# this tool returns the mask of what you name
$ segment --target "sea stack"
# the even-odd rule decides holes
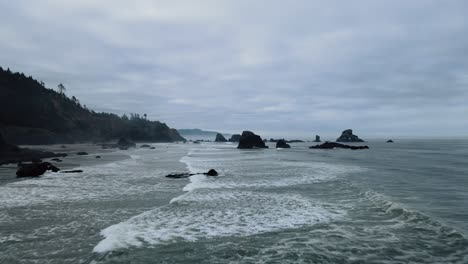
[[[318,134],[317,136],[316,134],[315,139],[313,142],[321,142],[320,136]]]
[[[288,145],[284,139],[279,139],[281,140],[278,140],[276,144],[276,148],[291,148],[289,144]]]
[[[365,141],[361,139],[356,135],[354,135],[352,129],[346,129],[348,130],[344,130],[341,135],[336,141],[339,142],[363,142]]]
[[[227,142],[227,140],[222,134],[218,133],[217,134],[215,140],[215,142]]]
[[[244,149],[263,148],[269,148],[265,144],[261,137],[257,135],[250,131],[243,131],[239,141],[238,149]]]
[[[388,143],[393,143],[394,142],[391,138],[390,140],[385,141]]]
[[[241,135],[239,134],[234,134],[234,136],[233,134],[229,140],[229,142],[239,142]]]

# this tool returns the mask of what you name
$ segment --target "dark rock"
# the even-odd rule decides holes
[[[151,148],[151,146],[146,144],[142,145],[141,144],[140,148]]]
[[[215,140],[215,142],[227,142],[227,140],[222,134],[218,133],[217,134]]]
[[[187,173],[181,173],[177,174],[170,174],[165,176],[165,177],[172,178],[187,178],[191,176],[195,175],[197,174]]]
[[[350,129],[346,129],[348,130],[344,130],[341,135],[336,141],[339,142],[363,142],[365,141],[361,139],[356,135],[354,135],[352,130]]]
[[[301,140],[296,140],[298,139],[294,140],[287,140],[286,143],[302,143],[305,141]]]
[[[61,145],[61,147],[62,149],[67,148],[65,145]]]
[[[278,140],[276,144],[276,148],[290,148],[290,145],[286,143],[286,141],[282,139],[281,139],[279,140]]]
[[[268,148],[265,144],[261,137],[249,131],[243,131],[243,132],[239,141],[238,149],[243,149],[262,148]]]
[[[157,149],[154,147],[150,147],[150,149]],[[184,141],[184,143],[185,143],[185,142]]]
[[[7,144],[0,132],[0,165],[4,164],[13,163],[29,162],[30,161],[41,162],[41,159],[60,157],[64,157],[68,154],[60,153],[55,153],[46,151],[23,148],[10,144]]]
[[[196,175],[202,174],[208,176],[218,176],[218,172],[216,170],[212,169],[211,168],[208,172],[204,173],[179,173],[166,175],[165,177],[170,178],[187,178],[191,176]]]
[[[66,171],[60,171],[63,173],[81,173],[84,171],[82,170],[70,170]]]
[[[216,170],[212,169],[211,169],[206,173],[204,173],[205,175],[210,176],[218,176],[218,172]]]
[[[53,158],[50,160],[58,162],[62,162],[62,160],[58,158]]]
[[[394,141],[390,139],[390,140],[385,141],[388,143],[393,143]]]
[[[60,169],[48,162],[42,162],[40,163],[22,164],[16,173],[17,177],[37,177],[44,174],[46,171],[50,170],[54,172],[58,172]]]
[[[313,142],[321,142],[320,136],[318,134],[317,136],[316,134],[315,139]]]
[[[314,149],[328,149],[341,148],[354,150],[365,149],[369,149],[369,147],[367,145],[363,146],[352,146],[338,143],[332,142],[325,142],[325,143],[318,145],[309,147],[309,148]]]
[[[95,156],[96,159],[100,159],[102,157],[98,155],[99,156]]]
[[[233,134],[229,140],[229,142],[239,142],[241,135],[239,134],[234,134],[234,136]]]
[[[201,141],[200,140],[197,140],[193,141],[193,144],[200,144]]]
[[[88,153],[86,152],[77,152],[76,155],[80,155],[80,156],[84,155],[88,155]]]
[[[118,140],[117,144],[119,148],[127,148],[136,147],[136,144],[135,143],[130,141],[131,140],[127,140],[127,139],[122,137]]]

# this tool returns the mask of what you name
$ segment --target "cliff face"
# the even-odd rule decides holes
[[[129,118],[109,113],[97,113],[81,105],[76,97],[68,98],[66,95],[47,88],[31,77],[27,77],[23,74],[11,72],[0,68],[0,127],[7,142],[15,144],[39,144],[70,143],[109,140],[126,137],[136,141],[169,142],[184,140],[175,129],[171,129],[165,124],[158,121],[150,121],[137,115],[133,115]]]

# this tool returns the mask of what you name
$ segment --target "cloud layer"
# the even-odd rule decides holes
[[[70,95],[75,95],[91,109],[119,113],[147,113],[150,118],[164,121],[176,128],[203,128],[235,133],[248,128],[268,136],[311,137],[316,134],[335,136],[343,129],[354,128],[360,136],[374,137],[455,136],[468,135],[468,23],[466,17],[468,1],[442,1],[438,0],[390,1],[371,0],[351,1],[245,1],[133,1],[25,1],[0,2],[0,51],[0,66],[24,72],[44,81],[49,88],[64,82]]]

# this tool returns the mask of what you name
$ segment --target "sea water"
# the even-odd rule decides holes
[[[80,167],[85,173],[79,174],[48,173],[41,178],[7,182],[0,186],[0,262],[5,263],[468,263],[468,144],[457,140],[406,140],[393,143],[367,142],[371,149],[354,151],[345,149],[326,150],[308,149],[309,143],[292,144],[292,149],[273,149],[239,150],[231,143],[176,144],[154,144],[156,150],[136,149],[121,152],[129,155],[127,159],[114,162]],[[218,177],[196,175],[186,179],[168,179],[164,175],[180,172],[203,173],[213,168],[220,172]]]

